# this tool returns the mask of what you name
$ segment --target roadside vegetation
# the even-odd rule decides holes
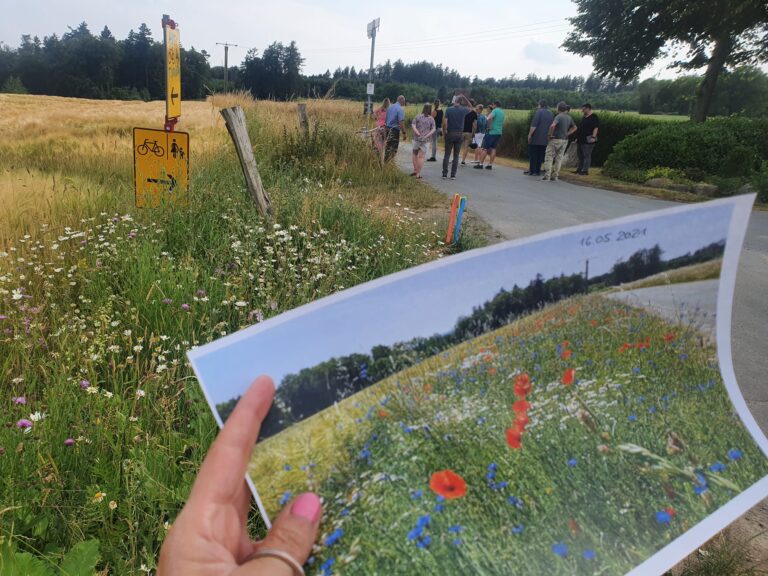
[[[298,137],[296,104],[254,101],[242,95],[212,102],[185,104],[182,129],[191,132],[192,199],[188,209],[173,207],[142,211],[133,209],[131,127],[162,125],[162,104],[107,102],[3,95],[0,128],[7,136],[0,145],[0,202],[5,209],[0,225],[0,377],[2,381],[0,454],[0,573],[49,574],[64,562],[68,552],[112,574],[136,574],[154,568],[160,544],[183,503],[216,427],[184,357],[185,350],[327,294],[441,256],[448,205],[443,196],[392,168],[381,170],[361,137],[354,134],[359,119],[348,102],[310,102],[311,127],[308,138]],[[274,219],[260,219],[249,199],[237,160],[217,108],[237,103],[246,107],[251,135],[264,182],[273,199]],[[428,208],[434,220],[419,215]]]

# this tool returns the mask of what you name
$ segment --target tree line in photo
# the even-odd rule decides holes
[[[164,42],[155,40],[149,27],[144,23],[119,41],[106,26],[95,35],[84,22],[60,36],[55,34],[41,38],[23,35],[17,48],[0,43],[0,92],[38,94],[103,99],[132,99],[151,100],[164,98]],[[690,75],[671,80],[624,81],[595,73],[588,76],[570,75],[554,77],[531,73],[522,78],[512,75],[501,79],[464,76],[449,67],[424,61],[407,64],[398,59],[377,65],[373,74],[377,97],[394,99],[401,93],[411,102],[449,100],[455,89],[461,89],[483,102],[500,101],[504,108],[532,109],[538,100],[578,102],[588,100],[597,108],[612,110],[635,110],[645,113],[690,114],[702,77]],[[256,97],[282,100],[300,97],[333,97],[364,100],[369,70],[346,66],[313,75],[302,74],[304,60],[296,43],[274,42],[262,51],[250,49],[240,65],[228,67],[226,86],[224,66],[210,66],[210,53],[192,48],[181,50],[182,94],[185,99],[201,99],[209,94],[230,89],[248,90]],[[759,116],[768,113],[768,75],[755,66],[743,65],[722,71],[710,107],[710,114],[722,116],[737,114]]]
[[[510,290],[502,289],[491,299],[476,308],[467,316],[459,318],[451,331],[426,337],[416,337],[405,342],[374,346],[368,354],[356,353],[327,360],[316,365],[285,376],[278,386],[273,407],[261,428],[261,437],[269,437],[293,424],[362,390],[373,384],[459,344],[506,325],[545,306],[572,296],[646,278],[658,273],[720,258],[724,253],[725,239],[682,256],[667,260],[662,259],[663,250],[657,245],[636,251],[627,259],[617,261],[608,272],[592,277],[577,273],[544,279],[539,273],[526,287],[515,286]],[[238,397],[218,404],[216,408],[224,422],[228,418],[238,401]]]

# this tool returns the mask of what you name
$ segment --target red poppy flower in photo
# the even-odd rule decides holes
[[[674,333],[668,333],[663,336],[664,341],[669,343],[670,342],[674,341],[676,338],[676,334]]]
[[[380,409],[378,412],[378,416],[381,418],[387,418],[391,415],[390,414],[387,410],[383,409]]]
[[[664,509],[670,516],[670,517],[674,518],[676,515],[676,510],[672,507],[668,507]]]
[[[564,349],[561,353],[561,359],[563,360],[567,360],[571,358],[572,352],[570,349]]]
[[[525,398],[531,391],[532,387],[530,377],[527,373],[523,373],[518,375],[515,379],[514,387],[514,391],[517,396],[521,398]]]
[[[522,432],[517,429],[513,427],[506,430],[506,439],[509,446],[514,449],[519,449],[523,447],[521,442],[522,436]]]
[[[569,368],[564,372],[562,379],[562,383],[567,386],[573,385],[575,374],[575,368]]]
[[[488,371],[489,375],[494,375],[496,371],[495,367],[490,367]]]
[[[633,345],[629,343],[625,343],[619,348],[618,352],[621,353],[633,348]]]
[[[637,342],[635,346],[640,350],[643,350],[649,348],[651,343],[650,344],[650,339],[648,336],[645,340],[638,342]]]
[[[599,324],[600,323],[596,320],[594,319],[590,321],[591,326],[593,327],[597,327]]]
[[[517,429],[521,433],[525,431],[525,428],[528,424],[530,420],[528,415],[525,413],[518,413],[514,421],[513,428]]]
[[[526,413],[531,407],[530,403],[522,399],[515,402],[512,407],[513,411],[518,414],[522,413]]]
[[[429,484],[430,488],[437,494],[447,499],[453,499],[463,497],[467,491],[467,485],[465,481],[462,477],[451,470],[442,470],[432,474]]]

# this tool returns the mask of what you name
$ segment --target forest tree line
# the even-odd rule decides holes
[[[726,241],[720,241],[674,259],[662,260],[663,251],[658,245],[636,251],[627,259],[616,262],[610,270],[604,274],[588,278],[579,273],[545,279],[539,274],[524,287],[516,286],[509,290],[502,289],[492,299],[474,308],[468,316],[459,318],[451,331],[426,337],[417,337],[405,342],[374,346],[368,354],[356,353],[328,360],[284,377],[277,389],[274,406],[261,428],[261,437],[269,437],[291,425],[386,378],[454,346],[504,326],[547,305],[572,296],[649,277],[658,273],[722,257]],[[216,405],[223,422],[229,417],[240,397]]]
[[[155,100],[164,98],[164,54],[162,41],[156,41],[149,27],[143,24],[119,41],[106,26],[95,35],[84,22],[60,36],[55,34],[41,38],[24,35],[16,49],[0,43],[0,92],[23,93],[102,99],[130,99]],[[699,76],[683,76],[673,80],[650,79],[625,83],[595,74],[554,77],[532,73],[522,77],[511,75],[502,79],[464,76],[449,67],[424,61],[412,63],[389,60],[375,67],[376,100],[403,94],[412,102],[447,101],[456,89],[460,89],[479,102],[501,101],[504,108],[531,109],[542,98],[553,104],[562,99],[575,104],[588,99],[597,108],[613,110],[637,110],[643,113],[689,114],[694,101]],[[282,100],[301,97],[332,97],[364,100],[369,70],[347,66],[308,76],[302,73],[304,60],[296,43],[274,42],[262,51],[250,49],[240,65],[228,67],[225,87],[223,66],[210,66],[210,55],[204,50],[182,48],[182,97],[189,100],[202,99],[210,94],[228,89],[249,90],[255,97]],[[712,113],[716,115],[742,114],[760,117],[768,112],[768,75],[753,66],[727,70],[719,81]]]

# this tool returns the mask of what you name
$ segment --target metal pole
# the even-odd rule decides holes
[[[229,45],[224,44],[224,48],[225,52],[224,59],[224,91],[228,93],[228,51]]]
[[[369,73],[369,83],[373,83],[374,79],[374,56],[376,33],[376,28],[374,25],[372,32],[371,41],[372,39]],[[372,96],[368,93],[367,98],[368,114],[372,113]]]

